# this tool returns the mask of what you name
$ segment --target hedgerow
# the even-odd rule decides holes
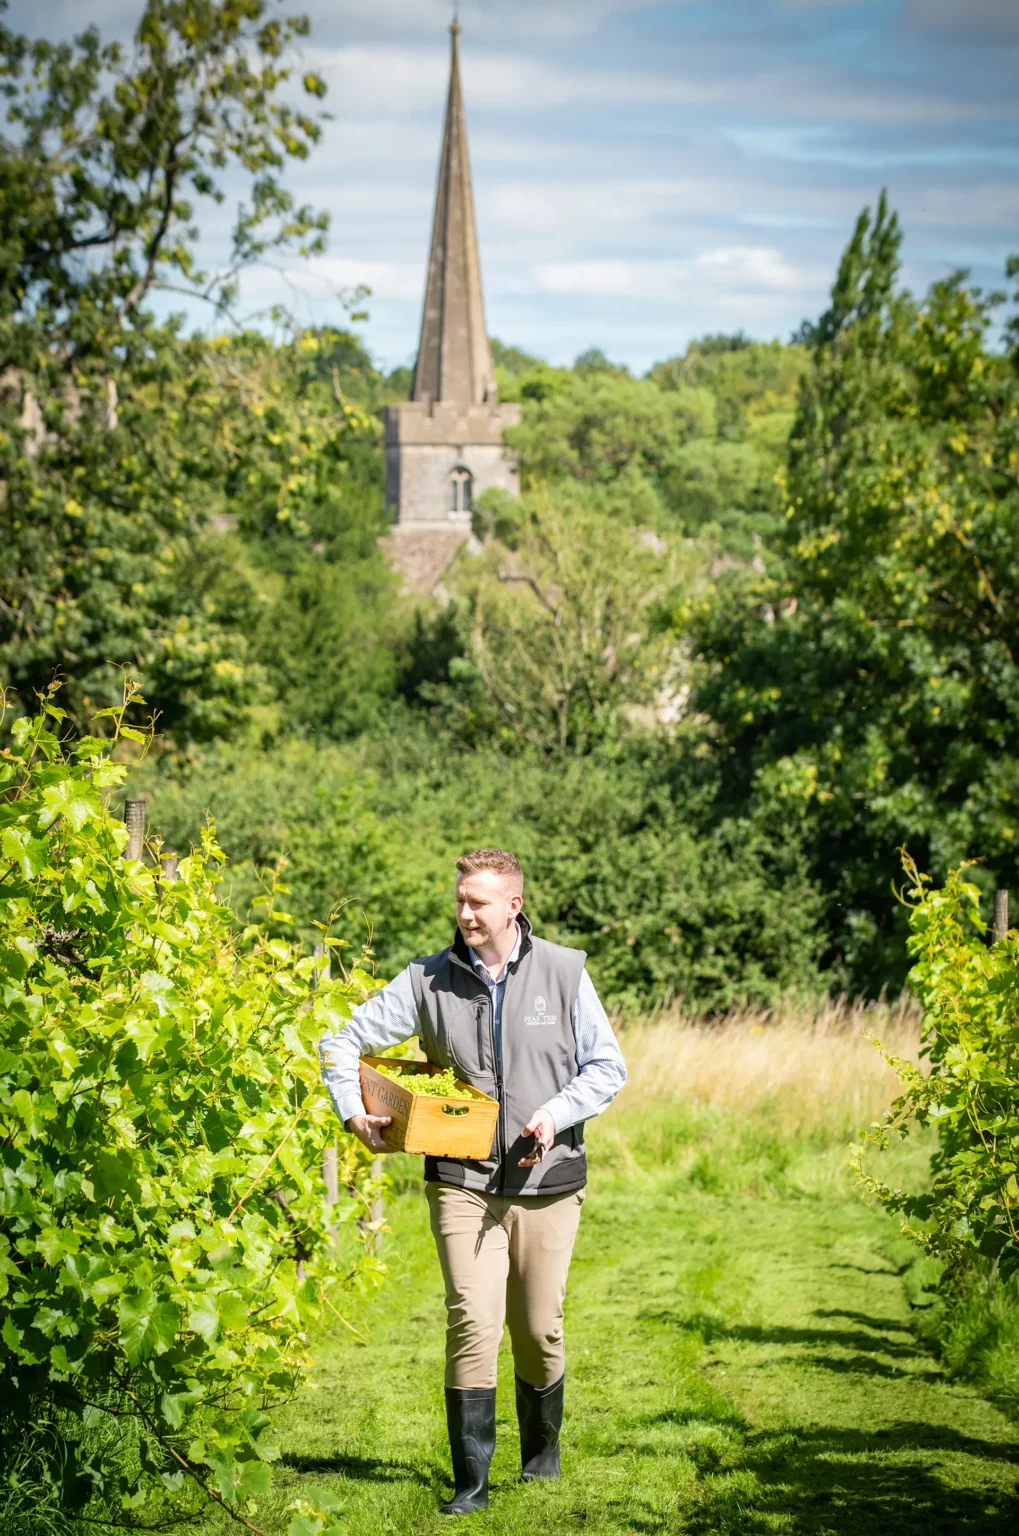
[[[111,801],[125,770],[110,757],[118,738],[140,735],[109,710],[111,736],[61,746],[62,713],[50,695],[37,717],[18,719],[0,759],[0,1172],[0,1459],[10,1468],[30,1438],[33,1481],[65,1513],[88,1508],[118,1520],[155,1500],[195,1500],[199,1489],[248,1524],[271,1479],[271,1409],[293,1393],[309,1363],[305,1332],[334,1307],[333,1294],[345,1279],[329,1227],[358,1214],[372,1193],[367,1165],[353,1139],[343,1139],[338,1182],[354,1196],[341,1208],[325,1206],[320,1160],[336,1125],[321,1086],[314,1042],[327,1028],[338,1028],[373,984],[360,963],[331,981],[321,961],[253,926],[240,934],[216,894],[219,851],[212,828],[169,879],[156,863],[125,859],[126,831]],[[294,1515],[293,1530],[319,1532],[334,1525],[304,1509]]]

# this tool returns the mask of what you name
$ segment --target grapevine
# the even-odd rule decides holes
[[[116,740],[141,735],[123,722],[131,687],[122,709],[112,710],[111,740],[92,737],[62,747],[63,713],[48,694],[37,719],[16,719],[0,755],[0,1130],[5,1176],[0,1192],[0,1464],[9,1464],[28,1434],[38,1437],[37,1470],[69,1508],[104,1524],[159,1501],[198,1488],[252,1529],[253,1501],[267,1493],[274,1458],[269,1411],[296,1391],[308,1362],[306,1332],[329,1307],[342,1273],[330,1230],[338,1213],[324,1203],[320,1167],[334,1124],[320,1081],[315,1042],[325,1029],[339,1029],[373,984],[356,965],[334,981],[301,948],[252,929],[240,941],[216,889],[220,854],[212,828],[171,877],[124,855],[127,831],[109,803],[126,770],[109,757]],[[352,1142],[338,1168],[340,1187],[370,1194],[366,1153]],[[86,1461],[81,1441],[86,1425],[95,1439]]]
[[[462,1100],[468,1097],[463,1091],[452,1070],[448,1068],[433,1075],[411,1071],[405,1075],[405,1069],[401,1064],[391,1067],[378,1067],[381,1074],[398,1082],[413,1094],[458,1099]]]

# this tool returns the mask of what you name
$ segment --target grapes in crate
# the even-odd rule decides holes
[[[446,1069],[433,1075],[427,1073],[408,1071],[401,1065],[387,1066],[380,1065],[377,1069],[381,1074],[396,1081],[413,1094],[462,1099],[464,1095],[452,1070]]]

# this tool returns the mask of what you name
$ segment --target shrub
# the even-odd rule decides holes
[[[964,877],[964,868],[951,872],[943,888],[935,890],[906,855],[911,932],[908,946],[916,961],[908,979],[923,1008],[923,1053],[929,1060],[929,1072],[889,1055],[905,1088],[882,1123],[871,1131],[868,1141],[886,1144],[892,1132],[907,1136],[913,1124],[937,1126],[938,1136],[931,1189],[916,1193],[892,1188],[865,1173],[865,1184],[890,1210],[903,1214],[902,1229],[941,1265],[940,1288],[949,1293],[966,1287],[990,1265],[1003,1280],[1019,1272],[1019,1056],[1019,937],[1014,932],[988,949],[978,887]]]
[[[50,697],[41,716],[16,720],[10,748],[0,753],[0,1163],[0,1362],[5,1384],[0,1439],[6,1463],[31,1432],[39,1447],[34,1470],[66,1510],[80,1509],[95,1495],[112,1515],[196,1485],[236,1513],[267,1490],[273,1456],[267,1410],[293,1392],[306,1365],[305,1331],[340,1282],[318,1171],[332,1112],[320,1087],[314,1041],[327,1027],[337,1028],[371,983],[359,967],[336,982],[322,978],[310,1004],[313,958],[253,927],[240,935],[216,897],[218,847],[210,829],[171,879],[124,855],[126,834],[108,804],[125,771],[109,757],[110,742],[86,737],[65,754],[54,732],[63,716]],[[339,1182],[367,1192],[366,1166],[351,1142],[342,1153]],[[110,711],[114,742],[124,732],[122,711]]]
[[[406,727],[353,748],[284,741],[273,752],[210,753],[185,777],[139,773],[131,782],[151,789],[156,821],[181,849],[197,838],[208,809],[230,858],[224,883],[239,921],[260,889],[258,874],[284,853],[290,908],[300,925],[332,907],[343,893],[352,900],[337,917],[336,930],[355,945],[363,937],[368,913],[381,975],[392,976],[413,956],[435,952],[452,939],[453,858],[478,846],[508,846],[525,864],[527,911],[544,937],[587,950],[592,974],[607,1004],[635,1008],[678,994],[710,1010],[818,991],[819,903],[794,823],[733,818],[708,829],[713,784],[696,782],[697,762],[635,742],[631,754],[543,759],[522,749],[512,754],[487,744],[465,753],[443,733]]]

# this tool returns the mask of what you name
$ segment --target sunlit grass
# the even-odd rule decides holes
[[[896,1078],[873,1043],[873,1037],[898,1054],[915,1060],[919,1044],[919,1014],[907,995],[897,1001],[863,1005],[828,999],[810,1007],[800,1004],[772,1010],[743,1009],[709,1022],[677,1006],[621,1030],[630,1078],[618,1105],[624,1113],[647,1103],[685,1104],[764,1118],[778,1133],[797,1138],[835,1139],[852,1137],[861,1125],[878,1118],[896,1094]]]
[[[770,1011],[744,1009],[710,1022],[677,1006],[620,1028],[629,1074],[627,1085],[610,1114],[588,1128],[597,1162],[624,1176],[666,1171],[705,1190],[821,1194],[835,1181],[848,1180],[848,1149],[862,1128],[880,1118],[898,1092],[897,1079],[874,1042],[875,1038],[897,1055],[917,1060],[920,1019],[910,999],[865,1006],[832,999],[813,1006],[794,1005]],[[921,1179],[931,1142],[921,1135],[889,1155],[896,1165],[910,1164]]]
[[[896,1079],[866,1035],[872,1032],[901,1055],[916,1056],[919,1020],[907,1003],[860,1009],[836,1003],[703,1021],[676,1008],[620,1029],[631,1077],[619,1102],[588,1127],[591,1177],[567,1300],[568,1395],[563,1481],[551,1486],[520,1485],[509,1353],[502,1351],[492,1506],[470,1528],[510,1536],[578,1529],[594,1536],[795,1536],[953,1536],[958,1529],[996,1536],[1015,1501],[1014,1434],[995,1409],[949,1384],[930,1354],[913,1339],[906,1289],[914,1252],[881,1207],[862,1199],[845,1154],[860,1127],[879,1117],[896,1094]],[[390,1272],[379,1290],[350,1295],[347,1328],[338,1325],[317,1340],[315,1382],[280,1419],[280,1484],[258,1521],[271,1536],[285,1536],[287,1500],[316,1482],[341,1499],[351,1536],[438,1532],[448,1527],[436,1506],[450,1486],[443,1417],[441,1284],[421,1193],[421,1159],[393,1156],[384,1255]],[[915,1159],[908,1177],[921,1180],[929,1143],[911,1138],[904,1155]],[[225,1532],[229,1522],[213,1514],[204,1529]]]

